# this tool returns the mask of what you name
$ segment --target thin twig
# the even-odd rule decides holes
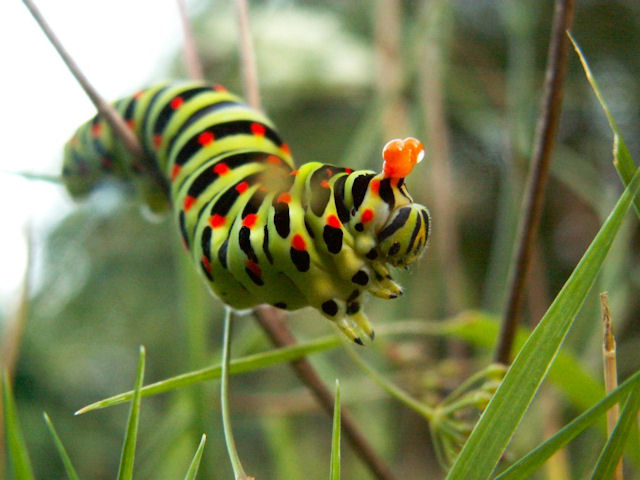
[[[376,65],[377,74],[375,78],[378,93],[383,103],[381,118],[383,132],[386,138],[405,137],[409,128],[409,124],[407,103],[403,97],[404,75],[405,70],[402,66],[403,51],[402,38],[402,9],[400,0],[378,0],[375,6],[375,16],[374,33]]]
[[[573,0],[556,0],[553,24],[546,70],[543,101],[537,127],[531,168],[524,199],[522,221],[519,233],[517,251],[510,276],[507,304],[503,316],[499,342],[495,355],[496,361],[507,364],[510,360],[511,351],[516,329],[520,318],[534,241],[539,227],[553,146],[558,127],[562,103],[562,97],[568,52],[569,42],[566,32],[572,25],[574,6]]]
[[[342,407],[341,412],[341,421],[344,434],[356,452],[369,468],[375,477],[380,480],[391,480],[396,478],[388,467],[378,456],[357,426],[350,413],[346,408]],[[268,335],[275,346],[280,347],[288,346],[296,343],[297,341],[285,322],[287,316],[282,312],[273,308],[259,307],[255,309],[258,322]],[[328,415],[332,415],[334,400],[333,395],[311,365],[305,358],[290,363],[299,379],[307,386],[321,405]]]
[[[243,82],[245,92],[245,98],[250,106],[258,110],[261,110],[261,105],[256,63],[249,22],[248,4],[246,0],[235,0],[236,11],[238,23],[240,44],[239,49],[244,81]]]
[[[146,155],[140,141],[128,127],[122,117],[115,108],[104,100],[82,72],[63,46],[38,9],[31,0],[22,0],[48,39],[97,109],[111,127],[114,133],[127,149],[142,165],[162,190],[168,195],[169,189],[168,181],[162,174],[153,160]]]
[[[183,52],[185,65],[187,72],[189,78],[193,80],[203,80],[204,77],[202,65],[200,61],[195,43],[193,31],[191,23],[189,20],[186,7],[185,0],[177,0],[183,35]]]
[[[450,8],[447,2],[430,2],[425,2],[426,15],[428,19],[426,31],[430,33],[423,40],[424,47],[419,51],[420,59],[418,66],[422,109],[425,113],[426,133],[429,147],[428,156],[430,170],[428,190],[433,193],[430,195],[433,217],[437,219],[437,228],[434,228],[434,242],[442,270],[448,272],[444,277],[445,307],[448,314],[453,314],[464,307],[465,278],[460,255],[460,244],[455,207],[456,189],[451,168],[449,131],[445,116],[443,85],[444,68],[443,59],[447,56],[443,49],[447,48],[446,41],[451,25],[444,10]]]
[[[607,394],[614,390],[618,386],[616,354],[616,345],[609,307],[608,292],[601,292],[600,298],[603,333],[603,345],[602,349],[603,361],[603,368],[605,387]],[[619,405],[615,404],[607,413],[607,432],[610,437],[617,423],[619,415]],[[615,480],[623,480],[622,460],[620,460],[615,473]]]

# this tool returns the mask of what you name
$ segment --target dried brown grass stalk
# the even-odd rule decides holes
[[[609,307],[608,292],[601,292],[600,298],[603,333],[603,349],[602,347],[604,381],[607,394],[614,390],[618,386],[616,352],[616,345]],[[612,433],[619,418],[619,405],[615,404],[607,413],[607,430],[609,437]],[[622,458],[616,469],[614,476],[615,480],[623,480],[623,475]]]

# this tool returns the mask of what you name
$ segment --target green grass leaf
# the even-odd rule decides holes
[[[46,424],[51,434],[66,471],[69,480],[79,480],[79,478],[66,451],[66,450],[59,437],[48,414],[45,412],[43,415]]]
[[[184,480],[195,480],[199,467],[204,448],[206,441],[206,434],[202,434],[201,440],[193,458],[186,475]]]
[[[313,341],[298,344],[294,346],[277,349],[232,360],[229,365],[229,374],[233,375],[253,371],[298,359],[314,353],[334,348],[341,343],[336,336],[326,336]],[[186,373],[142,387],[141,393],[143,397],[154,395],[213,379],[220,379],[222,366],[218,364],[212,366]],[[77,411],[76,415],[83,414],[93,410],[109,407],[129,401],[133,395],[133,391],[128,391],[91,404]]]
[[[340,460],[341,456],[340,452],[341,434],[341,419],[340,396],[340,385],[338,380],[336,380],[336,390],[334,402],[333,424],[332,439],[332,445],[330,467],[330,480],[340,480]]]
[[[12,478],[16,480],[30,480],[34,479],[33,471],[26,444],[23,436],[18,417],[17,410],[7,372],[4,369],[2,380],[3,399],[4,409],[5,438],[7,443],[9,463],[9,471],[13,473]]]
[[[135,385],[127,426],[127,430],[125,435],[118,474],[118,480],[131,480],[133,477],[133,468],[135,453],[137,432],[138,430],[141,399],[141,391],[144,377],[145,361],[145,349],[142,345],[140,348],[139,361]]]
[[[614,135],[613,147],[614,161],[614,165],[617,170],[619,175],[625,186],[629,184],[636,171],[636,166],[622,137],[619,129],[611,113],[597,84],[586,59],[578,44],[569,31],[568,34],[569,37],[580,60],[586,75],[587,79],[593,90],[600,104],[603,109]],[[640,218],[640,197],[635,197],[634,202],[636,212]]]
[[[640,389],[637,385],[629,395],[618,421],[610,437],[601,453],[591,478],[593,480],[607,480],[612,478],[615,470],[619,462],[629,435],[635,423],[638,410],[640,406]]]
[[[452,480],[462,479],[468,480],[489,478],[553,362],[567,333],[593,284],[634,197],[640,188],[640,173],[636,173],[579,263],[515,359],[504,380],[496,392],[455,462],[447,477]]]
[[[530,477],[539,468],[557,451],[562,448],[587,428],[603,417],[606,412],[615,404],[621,401],[634,388],[640,387],[640,372],[637,372],[591,408],[576,418],[522,458],[516,462],[498,476],[494,480],[516,480]]]

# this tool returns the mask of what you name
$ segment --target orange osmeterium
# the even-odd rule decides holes
[[[387,178],[404,178],[412,171],[413,167],[423,159],[424,155],[424,146],[420,141],[412,137],[409,137],[403,140],[395,139],[390,141],[383,147],[383,176]]]

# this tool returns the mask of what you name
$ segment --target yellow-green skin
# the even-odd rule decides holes
[[[83,196],[108,176],[132,181],[150,210],[160,211],[171,204],[184,244],[215,295],[235,309],[246,309],[264,302],[290,311],[311,305],[334,322],[353,340],[361,344],[360,331],[373,337],[373,331],[361,309],[362,295],[366,292],[387,299],[399,297],[403,290],[393,281],[388,266],[406,266],[418,258],[429,241],[430,217],[427,208],[412,202],[402,179],[392,179],[370,171],[354,171],[316,162],[304,164],[296,170],[287,145],[283,143],[269,119],[223,89],[195,83],[159,84],[114,104],[170,184],[170,199],[131,157],[100,115],[80,127],[66,146],[63,174],[69,192],[75,197]]]

